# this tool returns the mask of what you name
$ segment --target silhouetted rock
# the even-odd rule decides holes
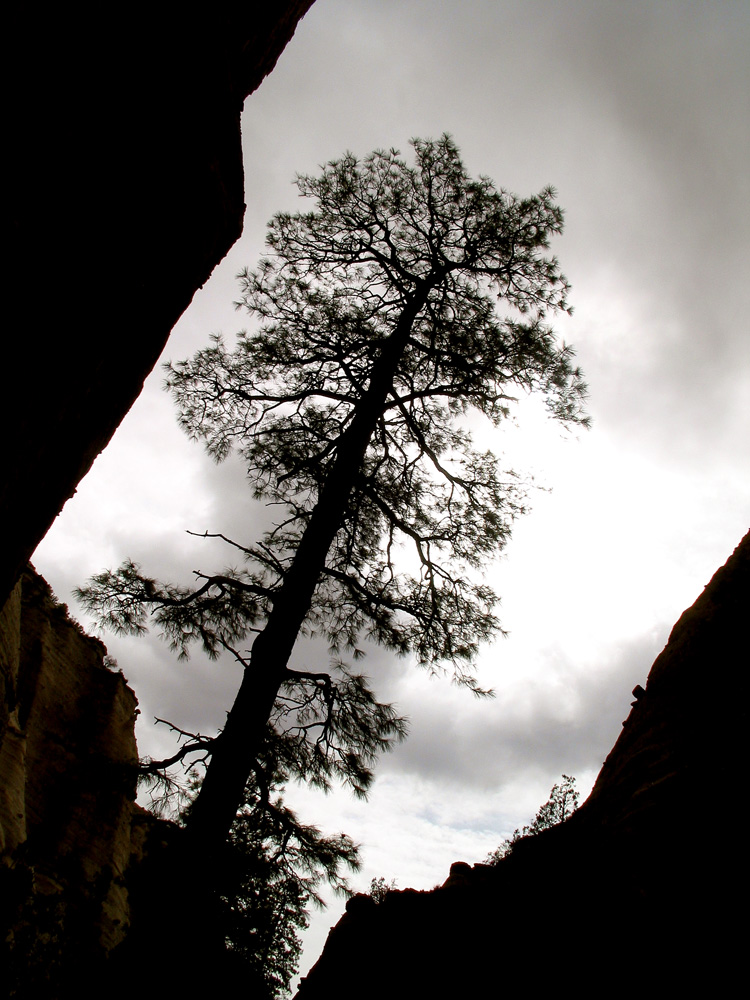
[[[42,12],[30,4],[12,4],[4,20],[6,42],[16,68],[6,115],[8,229],[3,370],[6,376],[0,411],[5,443],[0,481],[0,519],[5,531],[0,567],[0,607],[43,535],[139,394],[177,319],[241,233],[245,208],[240,129],[241,104],[271,70],[312,0],[277,0],[272,4],[132,4],[107,12],[81,5],[53,5]]]
[[[732,995],[744,971],[743,901],[747,883],[746,844],[743,798],[746,769],[748,634],[750,627],[750,534],[673,628],[668,644],[652,666],[645,692],[642,688],[588,800],[566,823],[524,840],[497,866],[454,864],[446,884],[430,892],[391,891],[382,905],[349,911],[332,930],[322,956],[299,987],[298,1000],[353,998],[487,997],[511,992],[533,997],[568,990],[582,996]]]
[[[506,989],[544,995],[554,983],[572,984],[585,996],[668,993],[731,994],[744,950],[736,902],[746,886],[743,788],[747,718],[747,636],[750,602],[750,534],[689,610],[682,615],[656,662],[586,803],[564,824],[522,841],[496,866],[455,862],[444,885],[430,892],[390,890],[378,905],[368,896],[356,896],[331,934],[320,960],[300,986],[299,998],[489,996]],[[205,913],[173,912],[168,922],[137,907],[153,907],[152,877],[178,842],[181,831],[135,807],[135,699],[121,675],[107,668],[103,644],[83,634],[39,577],[27,571],[0,616],[0,811],[3,937],[11,951],[4,982],[12,996],[40,998],[66,995],[85,964],[92,990],[103,987],[108,996],[130,995],[128,972],[150,948],[183,942],[196,930],[201,944],[185,963],[170,956],[161,965],[161,985],[145,987],[147,997],[179,983],[179,992],[242,984],[244,969],[213,940]],[[128,931],[135,914],[143,929],[137,938]],[[177,871],[181,883],[192,878],[190,870]],[[189,898],[190,888],[181,884],[179,896]]]

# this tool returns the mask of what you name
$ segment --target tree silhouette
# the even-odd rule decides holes
[[[212,658],[227,650],[244,667],[240,690],[219,736],[183,746],[177,757],[200,751],[209,760],[204,780],[187,822],[186,837],[200,852],[215,850],[227,837],[265,740],[281,735],[291,774],[325,785],[335,776],[366,792],[374,758],[404,734],[405,725],[339,657],[359,657],[362,640],[374,641],[481,693],[471,666],[478,647],[498,631],[494,593],[481,576],[485,565],[507,542],[514,518],[524,510],[526,485],[491,454],[473,448],[468,417],[476,411],[496,425],[508,416],[519,392],[541,392],[552,416],[566,424],[586,423],[581,409],[585,388],[567,347],[558,343],[545,318],[567,307],[568,284],[550,251],[550,238],[563,228],[552,188],[524,200],[496,188],[488,178],[470,179],[450,136],[436,140],[413,140],[416,166],[408,166],[395,150],[374,152],[360,163],[351,153],[325,166],[318,177],[297,177],[300,194],[316,203],[312,212],[275,215],[268,228],[269,255],[256,270],[243,272],[241,305],[260,323],[230,350],[219,337],[189,360],[168,366],[167,382],[186,432],[220,461],[234,448],[242,455],[254,496],[278,507],[277,523],[258,541],[245,544],[218,533],[244,565],[215,574],[198,573],[195,588],[158,583],[130,562],[94,578],[78,595],[102,625],[137,634],[152,620],[181,657],[197,642]],[[293,645],[303,635],[325,637],[334,658],[330,669],[289,667]],[[498,316],[497,301],[504,302],[508,316]]]
[[[551,789],[549,799],[540,808],[531,824],[523,826],[522,830],[516,829],[511,837],[507,839],[494,851],[489,854],[486,860],[488,864],[496,864],[511,853],[516,843],[524,838],[534,836],[543,831],[564,822],[578,807],[579,793],[575,787],[576,779],[563,773],[561,782],[555,784]]]
[[[242,804],[230,832],[228,848],[216,892],[215,918],[228,951],[246,988],[253,984],[259,996],[288,996],[290,982],[297,971],[301,949],[300,935],[309,925],[309,907],[311,903],[321,908],[325,905],[319,891],[325,881],[335,892],[349,894],[351,889],[341,870],[357,871],[360,866],[358,847],[344,834],[325,836],[315,827],[303,824],[285,804],[281,793],[290,775],[276,762],[263,757],[263,769],[253,774],[247,783]]]

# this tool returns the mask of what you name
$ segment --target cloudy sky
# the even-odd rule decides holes
[[[574,775],[587,793],[628,712],[632,686],[642,682],[675,621],[734,548],[750,525],[750,182],[750,5],[743,1],[633,0],[316,0],[272,75],[246,103],[243,125],[248,209],[244,235],[175,327],[163,360],[187,357],[217,331],[231,337],[246,321],[232,309],[238,269],[258,262],[267,221],[276,210],[301,208],[290,180],[349,149],[361,156],[380,146],[408,150],[408,138],[452,133],[470,171],[523,196],[553,183],[566,214],[566,231],[554,246],[573,288],[574,315],[556,324],[561,336],[575,346],[590,387],[591,431],[565,438],[529,400],[518,411],[518,427],[487,436],[488,444],[544,486],[492,573],[509,637],[484,650],[479,677],[497,696],[482,703],[445,681],[429,680],[410,664],[375,650],[364,664],[381,699],[395,701],[411,721],[411,738],[380,765],[376,787],[365,806],[343,792],[324,798],[296,788],[289,793],[304,818],[332,832],[343,829],[364,846],[360,889],[380,874],[404,887],[429,888],[445,879],[453,860],[479,861],[518,825],[530,819],[562,772]],[[37,552],[34,564],[81,620],[71,589],[130,555],[154,576],[187,582],[193,569],[217,569],[226,559],[184,531],[220,531],[251,542],[258,521],[237,461],[217,466],[181,435],[158,371]],[[171,750],[168,734],[151,723],[156,715],[205,733],[220,725],[239,682],[234,664],[177,663],[159,641],[107,638],[106,642],[140,699],[139,747],[155,757]],[[313,960],[343,905],[337,902],[315,923],[304,965]]]

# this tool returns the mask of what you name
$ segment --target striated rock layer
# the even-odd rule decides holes
[[[104,644],[85,634],[54,599],[45,581],[27,568],[0,616],[0,829],[0,887],[2,938],[9,952],[10,977],[2,980],[11,995],[47,995],[43,990],[68,968],[84,962],[90,965],[118,945],[128,931],[129,913],[125,876],[132,855],[131,832],[134,809],[137,757],[134,728],[137,701],[122,675],[106,666]]]
[[[378,906],[367,896],[355,896],[330,936],[320,959],[300,986],[298,1000],[381,997],[488,997],[511,991],[534,997],[560,991],[593,997],[631,995],[733,995],[744,955],[741,912],[747,883],[746,838],[744,815],[750,614],[750,533],[672,629],[668,644],[652,666],[645,692],[637,688],[636,701],[586,803],[564,824],[523,842],[497,866],[455,864],[445,885],[431,892],[393,891]]]

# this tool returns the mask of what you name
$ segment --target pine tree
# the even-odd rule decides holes
[[[358,871],[360,866],[358,847],[345,835],[324,836],[318,828],[301,823],[294,812],[285,805],[281,794],[290,776],[272,756],[264,755],[262,766],[255,771],[246,785],[243,801],[230,832],[228,848],[216,892],[219,901],[214,911],[227,949],[236,966],[236,976],[246,984],[254,983],[259,994],[275,998],[288,995],[290,982],[297,971],[302,948],[301,933],[309,926],[309,905],[325,906],[320,890],[325,882],[337,893],[349,894],[350,888],[342,870]]]
[[[185,830],[196,857],[210,855],[227,839],[269,726],[283,738],[301,778],[324,784],[338,776],[364,795],[374,759],[406,731],[392,707],[377,702],[363,677],[353,672],[341,657],[360,655],[362,640],[374,641],[480,693],[472,667],[476,651],[499,630],[494,595],[481,573],[508,540],[514,518],[525,510],[525,484],[492,454],[473,447],[468,417],[477,412],[497,426],[509,416],[519,393],[540,392],[554,418],[567,425],[584,423],[582,377],[546,322],[549,313],[568,310],[567,285],[549,243],[562,228],[562,213],[550,188],[523,200],[495,187],[488,178],[470,179],[450,136],[413,141],[416,165],[410,167],[395,150],[374,152],[360,163],[351,153],[326,165],[318,177],[298,177],[299,194],[315,203],[310,212],[276,215],[268,227],[269,254],[254,271],[243,272],[241,305],[258,323],[230,349],[219,337],[191,359],[168,367],[167,384],[178,406],[180,424],[219,461],[235,448],[244,459],[252,492],[280,511],[274,527],[254,543],[219,535],[244,565],[217,573],[199,573],[195,587],[158,583],[130,562],[94,578],[79,596],[103,625],[134,634],[155,623],[180,656],[197,643],[212,658],[226,650],[243,666],[241,687],[221,733],[199,749],[211,759]],[[292,669],[288,660],[299,636],[324,636],[334,656],[329,668]]]
[[[576,778],[563,774],[561,782],[554,785],[551,790],[549,799],[540,808],[531,824],[523,826],[522,830],[516,829],[511,837],[507,839],[494,851],[489,854],[486,860],[488,864],[496,864],[511,853],[516,843],[524,838],[534,836],[543,831],[564,822],[578,808],[579,794],[575,787]]]

